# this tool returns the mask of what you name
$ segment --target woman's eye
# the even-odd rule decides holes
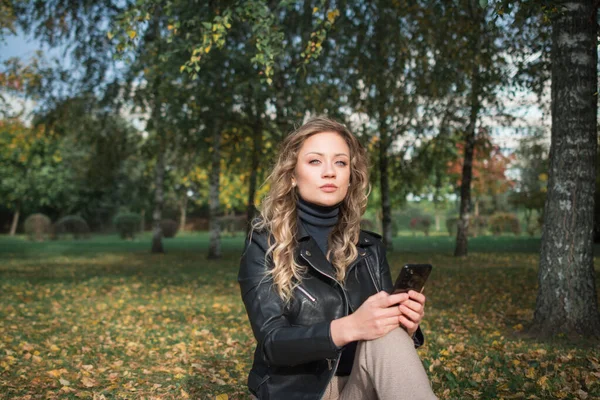
[[[339,161],[336,163],[342,164],[340,165],[345,166],[348,164],[344,161]]]
[[[315,159],[310,161],[309,160],[309,164],[312,164],[316,162],[320,162],[320,160]]]

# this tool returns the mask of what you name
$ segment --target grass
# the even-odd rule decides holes
[[[166,255],[149,254],[150,239],[147,235],[135,241],[122,241],[114,236],[97,236],[88,240],[33,243],[21,238],[0,237],[0,398],[13,399],[138,399],[220,398],[241,399],[249,398],[245,384],[255,344],[236,281],[242,237],[224,238],[222,244],[224,256],[221,260],[206,260],[208,234],[189,234],[165,241]],[[388,255],[394,277],[404,262],[430,262],[435,266],[426,291],[428,296],[427,315],[423,324],[427,343],[419,352],[438,396],[443,399],[551,398],[586,399],[600,398],[600,345],[596,342],[564,338],[542,343],[521,334],[532,318],[536,295],[539,239],[504,237],[471,239],[468,259],[452,258],[453,240],[443,236],[421,237],[405,236],[395,239],[395,252]],[[600,259],[595,258],[596,268],[600,267]]]

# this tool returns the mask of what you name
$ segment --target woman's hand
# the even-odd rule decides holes
[[[405,293],[391,295],[384,291],[371,296],[351,315],[332,321],[331,329],[332,339],[336,345],[341,346],[353,341],[362,340],[372,340],[383,336],[400,326],[400,317],[402,313],[399,305],[409,300],[409,295]]]
[[[408,293],[409,298],[401,302],[398,307],[401,313],[399,320],[401,325],[405,327],[410,336],[412,337],[417,330],[420,323],[424,316],[424,306],[427,298],[422,294],[411,289]]]

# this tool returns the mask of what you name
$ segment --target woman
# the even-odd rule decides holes
[[[424,312],[425,296],[416,292],[389,295],[393,284],[380,235],[360,229],[360,221],[367,205],[369,172],[366,151],[344,125],[324,118],[313,118],[283,140],[277,162],[269,179],[271,188],[262,205],[260,218],[255,221],[243,254],[238,278],[242,296],[257,343],[253,365],[248,378],[249,389],[258,399],[384,399],[436,399],[415,348],[423,343],[423,336],[419,328]]]

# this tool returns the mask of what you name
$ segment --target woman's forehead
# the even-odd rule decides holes
[[[303,142],[300,153],[303,155],[311,153],[328,154],[342,154],[349,155],[349,147],[342,135],[337,132],[321,132],[310,136]]]

